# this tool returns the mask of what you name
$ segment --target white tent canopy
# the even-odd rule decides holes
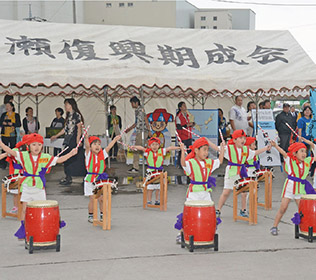
[[[257,93],[276,94],[284,95],[289,91],[295,91],[295,95],[303,95],[311,88],[316,87],[316,66],[288,31],[249,31],[178,29],[119,26],[85,25],[8,21],[0,20],[0,93],[28,95],[69,95],[73,92],[87,96],[103,95],[103,88],[107,88],[108,95],[130,96],[142,89],[144,93],[153,96],[224,96],[224,95],[244,93],[250,95]]]

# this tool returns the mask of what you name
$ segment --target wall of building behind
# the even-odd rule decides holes
[[[199,10],[195,12],[195,23],[194,25],[196,29],[232,29],[232,17],[230,13],[226,10],[227,11],[219,11],[203,10]]]
[[[165,27],[176,27],[176,1],[128,1],[106,0],[108,1],[84,1],[84,23],[91,24],[121,25],[136,26]]]
[[[176,1],[176,27],[179,28],[194,28],[194,12],[198,9],[187,1],[179,0],[180,1]]]
[[[22,20],[29,17],[29,5],[31,5],[32,16],[41,18],[51,22],[64,23],[73,23],[73,1],[62,1],[58,0],[54,1],[50,0],[32,1],[23,1],[17,0],[15,1],[0,1],[0,19],[13,20]],[[76,17],[77,23],[83,23],[83,1],[76,1]]]

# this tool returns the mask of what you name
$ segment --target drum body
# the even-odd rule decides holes
[[[102,190],[103,185],[106,184],[110,184],[111,186],[111,188],[116,194],[118,190],[118,182],[114,179],[113,181],[109,179],[105,179],[107,180],[100,180],[93,182],[93,185],[95,188],[93,191],[94,194],[98,194],[97,193],[101,188]]]
[[[249,177],[245,177],[247,178],[243,178],[235,181],[235,183],[234,183],[237,190],[239,190],[250,183],[251,182],[255,181],[256,179],[257,178]]]
[[[198,246],[209,245],[214,243],[214,238],[216,230],[216,214],[214,204],[214,202],[208,201],[186,201],[184,206],[183,217],[183,231],[185,243],[189,245],[189,236],[194,236],[194,246]]]
[[[313,227],[313,236],[316,236],[316,195],[315,195],[309,194],[311,195],[302,195],[299,205],[299,213],[303,215],[301,218],[300,229],[301,233],[308,235],[308,229],[309,227]]]
[[[150,183],[152,184],[159,184],[160,182],[160,174],[163,172],[161,171],[149,171],[151,172],[147,172],[146,177],[146,182],[148,182],[154,179],[155,178],[157,179],[155,180],[152,182]]]
[[[9,175],[3,178],[2,181],[5,185],[7,189],[7,190],[18,189],[18,187],[19,179],[23,177],[19,174],[12,174],[14,175]]]
[[[262,169],[255,170],[254,173],[257,178],[263,177],[262,176],[266,173],[270,171],[270,170],[266,168],[262,168]]]
[[[44,201],[34,201],[27,203],[26,213],[25,218],[25,224],[26,242],[29,243],[30,237],[33,236],[33,242],[34,246],[46,246],[55,245],[57,236],[59,233],[60,217],[58,203],[57,201],[49,200]]]

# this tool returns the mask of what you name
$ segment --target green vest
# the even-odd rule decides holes
[[[87,172],[100,174],[104,173],[105,169],[106,169],[106,165],[104,157],[102,156],[100,158],[99,156],[94,154],[91,151],[88,165],[86,167]],[[90,182],[94,182],[98,176],[99,175],[87,174],[85,178],[85,181]],[[101,151],[103,156],[103,154],[103,149],[102,151]]]
[[[227,147],[228,149],[229,161],[233,162],[231,163],[245,164],[245,163],[247,160],[249,153],[248,147],[247,146],[243,146],[242,151],[241,161],[239,163],[238,161],[238,157],[237,148],[234,146],[236,145],[228,145]],[[240,172],[240,168],[242,167],[234,166],[230,166],[229,173],[229,177],[232,177],[238,175]]]
[[[164,161],[163,152],[161,148],[159,148],[157,152],[158,153],[155,153],[151,150],[148,151],[147,160],[147,164],[150,166],[156,167],[158,168],[162,166]],[[155,169],[147,168],[148,171],[156,171]]]
[[[287,164],[285,164],[285,171],[287,174],[292,176],[302,178],[300,179],[305,180],[308,175],[312,161],[312,157],[308,157],[304,159],[302,171],[303,171],[302,177],[300,174],[300,169],[298,165],[295,160],[290,159],[290,165],[292,169],[292,173],[290,175],[289,172],[289,168]],[[303,184],[299,182],[294,182],[292,181],[294,185],[293,188],[294,194],[306,194],[305,189],[305,184]],[[289,179],[287,178],[285,181],[282,192],[282,197]]]
[[[39,172],[43,169],[41,168],[46,168],[52,161],[55,158],[50,155],[45,153],[41,153],[37,160],[37,163],[32,161],[34,160],[33,159],[31,153],[27,151],[22,151],[24,152],[20,152],[21,157],[22,165],[25,171],[30,174],[39,175]],[[29,177],[24,177],[21,182],[21,185],[26,184],[30,187],[35,187],[41,189],[43,189],[43,183],[40,177],[35,177],[27,176]],[[34,167],[37,170],[33,170],[33,164],[31,163],[34,163]]]
[[[194,181],[201,182],[207,182],[212,170],[213,166],[213,160],[207,158],[205,161],[205,165],[206,171],[204,177],[203,176],[202,172],[202,168],[199,162],[194,158],[188,160],[190,165],[191,170],[190,179]],[[207,191],[211,192],[212,190],[211,188],[207,189],[207,184],[203,185],[199,185],[193,184],[195,185],[190,184],[189,187],[188,192],[194,192]]]
[[[20,173],[22,171],[19,169],[14,169],[14,173],[13,174],[15,175]],[[18,152],[19,152],[19,149],[18,148],[14,148],[11,150]],[[16,163],[21,165],[21,163],[20,162],[16,160]]]

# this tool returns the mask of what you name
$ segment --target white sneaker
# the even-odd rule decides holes
[[[88,221],[89,223],[93,223],[93,216],[88,216]]]
[[[181,244],[181,233],[179,233],[176,238],[176,244]]]

